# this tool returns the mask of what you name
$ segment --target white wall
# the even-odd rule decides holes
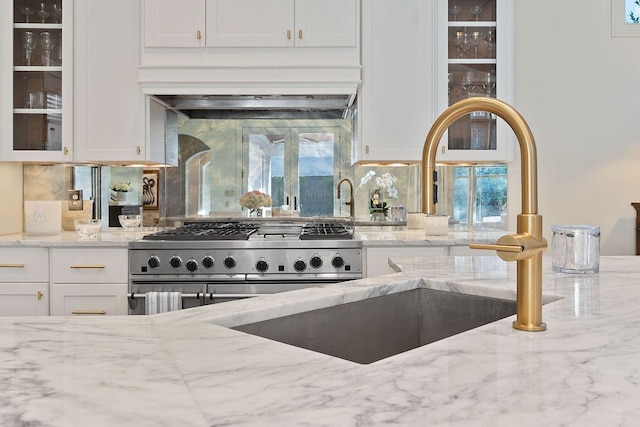
[[[0,182],[4,183],[3,187],[4,189],[2,200],[2,206],[0,209],[0,234],[8,234],[23,231],[23,220],[22,216],[23,210],[23,168],[21,163],[6,163],[0,163]]]
[[[545,235],[549,240],[551,224],[591,224],[601,226],[601,255],[635,255],[635,211],[629,204],[640,200],[640,38],[611,38],[610,0],[516,0],[516,106],[530,125],[538,146],[539,182],[539,212],[543,216]]]

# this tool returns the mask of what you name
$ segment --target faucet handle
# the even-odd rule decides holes
[[[547,247],[547,241],[543,238],[539,239],[534,237],[527,233],[520,234],[506,235],[499,238],[496,244],[471,244],[468,246],[472,249],[495,250],[500,258],[506,261],[517,261],[529,258]]]

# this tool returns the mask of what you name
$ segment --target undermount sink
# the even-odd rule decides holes
[[[234,327],[233,329],[287,344],[362,364],[367,364],[417,348],[517,313],[515,301],[421,288],[324,308]]]

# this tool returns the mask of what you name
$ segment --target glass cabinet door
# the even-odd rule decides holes
[[[59,0],[13,0],[13,6],[13,127],[12,150],[16,160],[64,159],[69,152],[64,143],[63,124],[67,127],[67,115],[63,113],[63,102],[70,100],[70,93],[66,93],[67,86],[63,81],[63,67],[63,59],[69,49],[64,45],[67,41],[67,26],[62,27],[72,9],[71,1]],[[38,153],[49,153],[49,156],[39,156]],[[64,8],[70,8],[68,13],[63,14]],[[36,156],[31,156],[34,151]]]
[[[447,85],[446,102],[448,106],[466,98],[477,97],[494,97],[508,96],[507,92],[502,90],[505,79],[505,62],[512,60],[499,43],[499,30],[504,27],[497,19],[505,19],[507,2],[503,0],[448,0],[446,14],[446,73]],[[448,160],[503,160],[506,156],[499,140],[496,116],[485,112],[474,112],[459,119],[449,127],[446,140],[441,142],[442,152]],[[509,99],[500,98],[508,103]]]

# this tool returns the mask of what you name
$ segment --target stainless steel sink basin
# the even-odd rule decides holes
[[[306,349],[363,364],[368,364],[460,333],[517,313],[514,301],[420,288],[282,317],[234,327],[233,329]]]

